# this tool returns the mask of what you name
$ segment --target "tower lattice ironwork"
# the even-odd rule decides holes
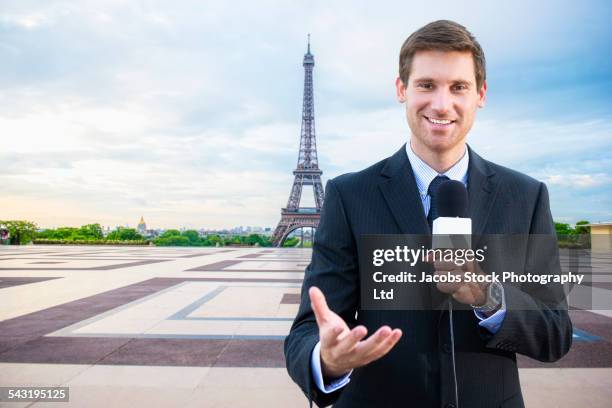
[[[317,228],[320,220],[320,213],[324,198],[324,191],[321,179],[322,172],[319,168],[317,155],[315,129],[313,79],[314,57],[310,50],[310,35],[308,35],[308,48],[303,60],[304,73],[304,87],[300,145],[297,166],[293,172],[294,180],[286,208],[281,208],[281,219],[274,232],[272,240],[275,246],[280,246],[291,232],[300,228]],[[313,190],[315,207],[300,207],[303,186],[312,186]]]

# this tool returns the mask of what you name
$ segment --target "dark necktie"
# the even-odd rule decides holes
[[[433,221],[438,218],[437,197],[437,192],[439,185],[450,179],[446,176],[436,176],[431,182],[428,188],[428,194],[430,198],[430,207],[427,219],[430,229],[432,229]]]

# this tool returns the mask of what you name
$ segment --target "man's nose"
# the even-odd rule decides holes
[[[452,104],[452,97],[448,91],[444,89],[439,89],[434,95],[431,103],[431,107],[434,112],[441,115],[444,115],[450,111]]]

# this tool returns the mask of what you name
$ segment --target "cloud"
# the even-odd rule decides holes
[[[608,175],[602,173],[598,174],[560,174],[550,175],[544,180],[547,184],[551,185],[574,188],[588,188],[595,187],[610,183],[611,179]]]
[[[609,202],[597,195],[609,185],[609,174],[611,83],[607,78],[612,65],[609,38],[612,30],[606,18],[611,6],[596,1],[580,7],[571,4],[533,3],[479,4],[477,11],[452,2],[438,2],[436,9],[414,7],[404,2],[384,2],[376,6],[348,1],[287,4],[279,1],[241,2],[89,1],[4,1],[0,15],[1,36],[0,92],[0,160],[4,168],[0,175],[4,198],[3,212],[17,218],[31,218],[43,225],[80,225],[84,220],[111,225],[135,223],[142,214],[153,227],[259,225],[274,226],[287,200],[298,155],[303,84],[302,60],[307,33],[311,32],[316,64],[314,73],[316,126],[320,163],[325,179],[363,168],[394,153],[409,137],[402,107],[395,102],[393,82],[397,71],[397,54],[403,40],[411,31],[436,18],[450,18],[463,23],[477,35],[487,52],[491,95],[470,136],[470,144],[487,158],[530,174],[550,184],[554,212],[565,217],[582,216],[587,209],[611,216]],[[562,189],[580,190],[570,201]],[[502,15],[507,24],[503,28],[496,23]]]
[[[33,13],[34,14],[10,15],[4,15],[0,20],[1,24],[10,26],[11,25],[28,30],[33,30],[38,28],[48,22],[48,17],[43,14]]]

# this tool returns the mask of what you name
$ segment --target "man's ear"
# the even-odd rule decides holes
[[[398,102],[403,103],[406,101],[406,87],[402,81],[400,77],[397,77],[396,82],[396,94]]]
[[[478,92],[478,100],[477,105],[480,109],[481,108],[485,106],[486,96],[487,85],[486,80],[484,80],[480,90]]]

